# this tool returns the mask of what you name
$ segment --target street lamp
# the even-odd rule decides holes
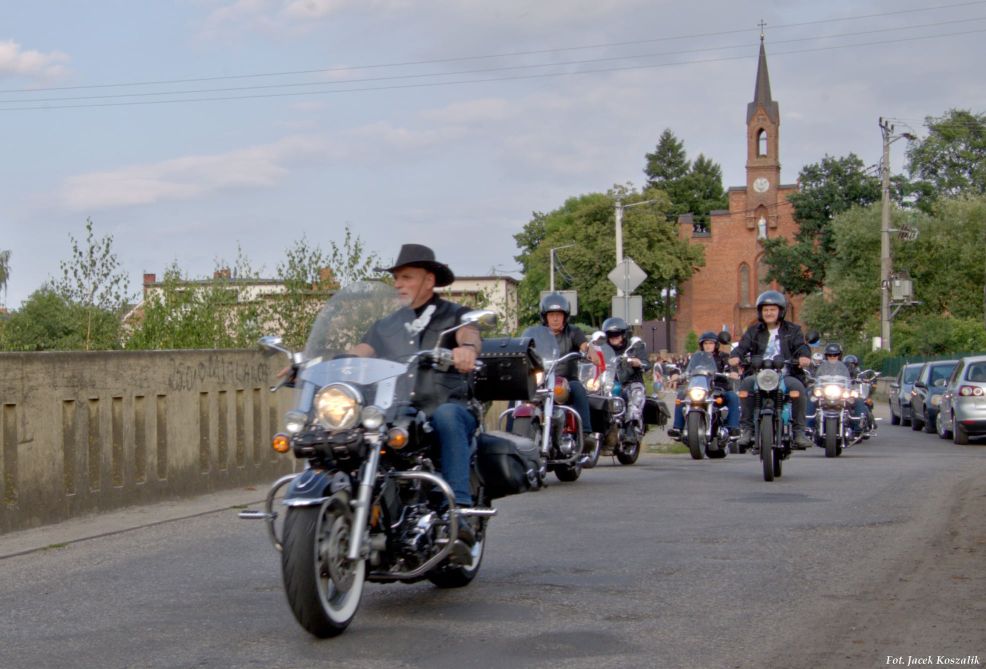
[[[615,224],[616,246],[616,260],[617,264],[621,263],[623,259],[623,246],[622,223],[624,209],[654,203],[658,201],[655,199],[624,205],[620,199],[616,199],[615,204]]]
[[[550,249],[550,291],[555,292],[555,283],[554,279],[555,269],[555,252],[558,250],[576,246],[576,244],[569,244],[558,247],[554,247]]]
[[[883,154],[881,164],[882,190],[881,249],[881,350],[891,351],[891,332],[890,295],[891,285],[892,265],[890,235],[890,179],[889,150],[890,144],[902,138],[912,141],[916,139],[914,135],[906,132],[894,135],[894,126],[881,117],[879,123],[883,139]]]

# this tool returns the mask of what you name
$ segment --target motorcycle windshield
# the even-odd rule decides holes
[[[304,350],[304,360],[320,358],[329,360],[345,353],[360,342],[374,322],[397,311],[401,307],[396,290],[392,286],[376,281],[364,281],[353,283],[337,291],[325,304],[315,319]]]
[[[711,354],[702,351],[694,353],[690,358],[686,371],[686,376],[703,375],[714,375],[717,371],[717,366],[715,360]]]
[[[534,348],[544,361],[546,365],[550,362],[560,357],[559,346],[556,338],[547,326],[540,325],[529,327],[523,332],[522,336],[532,338],[534,343]]]
[[[846,365],[840,361],[826,361],[821,362],[815,374],[818,383],[848,385],[850,381],[850,374]]]

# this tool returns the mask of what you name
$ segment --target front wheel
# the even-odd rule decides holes
[[[704,435],[704,423],[702,414],[696,411],[690,411],[687,416],[687,443],[692,459],[699,460],[703,459]]]
[[[286,513],[283,534],[282,571],[285,591],[291,610],[301,626],[316,637],[324,638],[338,636],[348,627],[357,612],[365,584],[365,560],[350,561],[347,557],[350,541],[354,533],[348,493],[337,493],[319,507],[289,507]]]
[[[769,482],[774,480],[774,468],[775,460],[773,452],[774,436],[774,427],[772,416],[761,416],[758,437],[759,456],[762,463],[764,480]]]
[[[839,420],[834,416],[830,416],[824,418],[825,440],[825,458],[832,458],[836,457],[840,454],[839,443]]]

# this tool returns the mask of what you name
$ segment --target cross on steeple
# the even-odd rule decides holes
[[[758,24],[760,28],[760,35],[761,41],[763,41],[765,36],[764,29],[767,24],[761,19],[760,23]]]

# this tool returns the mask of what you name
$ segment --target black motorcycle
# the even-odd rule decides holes
[[[434,434],[427,411],[438,372],[450,369],[451,351],[440,349],[421,351],[402,361],[349,357],[345,352],[357,342],[372,322],[398,309],[394,288],[376,282],[356,283],[336,293],[317,318],[303,354],[283,349],[278,338],[263,338],[264,349],[289,354],[296,374],[297,404],[285,417],[286,432],[274,436],[273,449],[306,461],[303,472],[276,480],[268,494],[264,511],[243,511],[241,517],[265,520],[275,547],[281,554],[282,579],[290,608],[301,626],[317,637],[332,637],[345,631],[357,612],[366,581],[412,583],[426,578],[442,589],[466,586],[476,577],[483,558],[488,519],[496,514],[491,500],[537,487],[540,464],[534,442],[508,433],[477,430],[472,471],[473,508],[460,508],[436,463]],[[496,320],[492,312],[472,311],[444,335],[468,323],[483,327]],[[281,523],[273,503],[283,488],[284,519]],[[467,543],[459,529],[461,523],[470,523],[474,540]]]
[[[702,350],[692,354],[685,372],[685,394],[681,401],[685,420],[680,439],[689,449],[692,459],[701,460],[705,454],[711,459],[725,458],[730,442],[730,437],[727,425],[727,408],[723,395],[723,389],[716,382],[729,382],[729,376],[719,372],[714,357]],[[728,337],[724,343],[729,343]]]
[[[590,457],[597,459],[600,454],[614,456],[621,464],[632,465],[638,460],[647,426],[645,415],[646,391],[643,384],[629,381],[636,372],[629,362],[629,357],[639,357],[643,341],[638,337],[633,337],[622,354],[618,354],[607,342],[604,332],[595,332],[592,339],[594,345],[601,351],[604,365],[596,378],[586,381],[593,427],[597,430],[596,448]]]
[[[774,359],[756,355],[750,357],[749,368],[755,376],[753,425],[754,429],[754,444],[753,451],[758,455],[762,465],[764,480],[769,482],[782,475],[782,462],[790,456],[792,448],[791,401],[783,379],[788,375],[788,362],[779,357]]]

